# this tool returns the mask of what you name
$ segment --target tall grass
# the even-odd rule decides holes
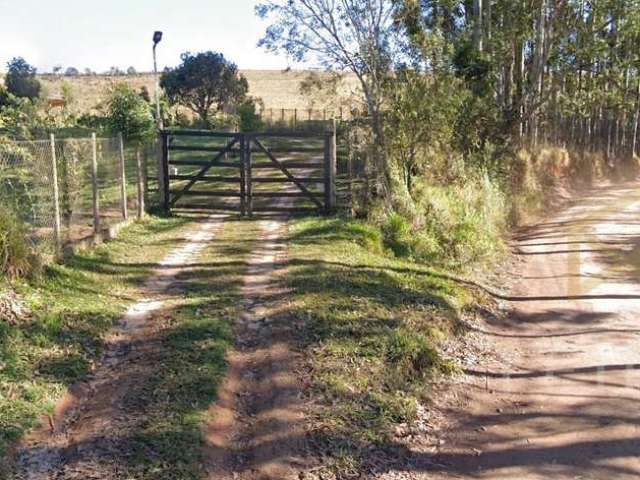
[[[17,216],[12,210],[5,206],[0,205],[0,276],[9,279],[13,279],[30,275],[34,270],[37,264],[37,257],[34,251],[33,246],[29,238],[27,227]]]
[[[508,217],[505,196],[501,189],[485,175],[481,175],[447,185],[430,184],[427,180],[416,186],[410,197],[397,197],[393,211],[387,211],[377,218],[381,224],[386,244],[398,257],[408,257],[418,261],[450,268],[457,268],[489,260],[502,251],[504,247],[503,239],[507,224]]]

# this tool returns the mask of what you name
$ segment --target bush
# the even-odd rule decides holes
[[[507,225],[508,210],[504,195],[499,187],[484,175],[477,178],[469,178],[453,185],[430,185],[426,183],[416,186],[411,202],[413,207],[396,199],[393,212],[386,214],[382,226],[386,246],[397,256],[449,267],[462,267],[490,259],[504,249],[503,234]]]
[[[25,224],[19,220],[15,213],[4,206],[0,206],[0,274],[6,278],[13,279],[20,277],[24,277],[32,274],[37,264],[37,260],[29,237],[27,228]]]

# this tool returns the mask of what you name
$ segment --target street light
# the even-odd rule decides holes
[[[153,59],[154,65],[155,87],[156,118],[157,126],[160,131],[163,127],[160,107],[159,92],[159,80],[157,68],[156,48],[158,44],[162,39],[163,33],[160,31],[155,31],[153,37]]]

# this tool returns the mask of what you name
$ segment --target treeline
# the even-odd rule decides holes
[[[374,177],[373,190],[364,189],[362,214],[381,225],[394,250],[432,261],[447,259],[466,265],[500,247],[503,231],[533,212],[547,211],[553,191],[605,175],[619,176],[637,172],[638,128],[640,105],[640,1],[636,0],[372,0],[287,2],[273,0],[259,5],[256,13],[271,23],[261,43],[268,51],[284,53],[297,60],[315,63],[337,74],[351,71],[359,80],[362,93],[362,118],[349,138],[358,165],[366,165],[366,179]]]
[[[543,141],[569,144],[592,150],[597,149],[604,151],[610,160],[626,155],[635,155],[638,142],[638,119],[640,107],[640,3],[636,0],[468,0],[463,2],[447,0],[429,0],[419,3],[406,0],[401,11],[413,40],[422,53],[429,51],[436,37],[444,41],[443,52],[450,46],[450,67],[465,78],[476,93],[492,101],[499,130],[510,137],[525,140],[534,146]],[[426,53],[424,60],[435,64],[440,60]],[[417,15],[421,20],[418,25],[412,23]]]

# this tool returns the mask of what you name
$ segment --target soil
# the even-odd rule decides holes
[[[237,348],[228,357],[229,371],[219,394],[219,400],[210,410],[212,421],[205,427],[207,468],[210,479],[283,480],[299,477],[297,472],[304,469],[307,462],[306,447],[304,439],[304,414],[301,377],[302,354],[296,349],[292,330],[296,325],[287,313],[288,294],[281,280],[286,251],[283,239],[287,224],[285,218],[260,221],[259,245],[249,258],[249,266],[242,289],[244,300],[244,313],[236,326]]]
[[[404,478],[448,479],[453,478],[493,479],[640,479],[640,320],[640,183],[629,183],[594,190],[552,218],[519,232],[512,244],[516,258],[513,291],[504,297],[508,314],[490,316],[474,327],[477,337],[493,346],[494,353],[484,362],[466,370],[466,374],[450,392],[445,426],[438,444],[431,451],[408,449],[402,466],[393,470]],[[383,478],[393,478],[393,471]]]
[[[361,478],[414,479],[635,479],[640,477],[640,382],[640,324],[637,318],[640,304],[640,182],[597,189],[550,219],[519,232],[514,241],[513,287],[508,295],[496,295],[505,312],[475,321],[471,337],[492,354],[478,354],[455,384],[449,385],[437,415],[442,425],[414,443],[398,443],[379,450],[375,473],[362,474]],[[205,429],[208,478],[253,480],[301,478],[311,455],[304,439],[303,354],[296,349],[293,330],[299,326],[287,315],[289,296],[280,279],[284,272],[286,219],[261,219],[259,240],[252,254],[242,287],[244,313],[236,324],[237,346],[228,356],[229,371]],[[132,307],[109,343],[111,347],[91,381],[72,390],[48,425],[26,437],[18,452],[19,479],[119,478],[117,458],[126,451],[126,435],[132,419],[145,408],[133,398],[151,372],[157,348],[153,318],[160,316],[174,276],[185,268],[221,224],[215,220],[203,224],[187,244],[176,249],[147,284],[149,298]]]
[[[174,286],[179,276],[185,274],[206,245],[222,226],[221,217],[212,217],[200,223],[192,232],[186,234],[186,241],[170,252],[147,281],[144,288],[147,297],[130,307],[117,328],[112,331],[106,340],[107,348],[98,368],[86,382],[73,386],[56,407],[54,414],[42,422],[43,426],[26,436],[15,451],[15,480],[122,479],[124,472],[119,462],[129,454],[128,436],[145,410],[146,389],[155,373],[155,367],[162,355],[160,332],[163,327],[163,317],[166,304],[180,296],[180,289]]]

